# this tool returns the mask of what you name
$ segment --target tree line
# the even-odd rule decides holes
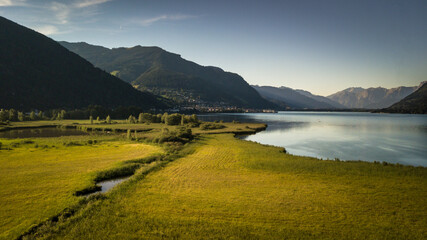
[[[43,111],[34,110],[30,112],[24,112],[14,109],[0,109],[0,122],[15,121],[22,121],[45,120],[51,120],[74,119],[87,119],[91,116],[98,116],[102,119],[106,119],[108,115],[109,117],[116,119],[126,119],[130,115],[137,115],[144,110],[139,107],[132,106],[126,107],[119,107],[112,109],[107,108],[97,105],[92,105],[82,109],[65,110],[63,109],[54,109]]]
[[[169,114],[166,112],[167,113],[159,114],[143,113],[139,113],[138,118],[137,118],[132,115],[131,115],[127,118],[128,123],[163,123],[167,125],[178,125],[191,124],[197,126],[200,124],[200,123],[196,114],[190,115],[178,114],[180,113]]]
[[[28,113],[23,113],[25,112],[18,111],[12,108],[13,109],[0,109],[0,122],[25,121],[46,120],[59,120],[66,119],[67,113],[65,110],[54,110],[46,112],[40,111],[32,111]]]
[[[101,119],[106,123],[112,123],[112,118],[117,119],[127,119],[128,123],[163,123],[167,125],[179,125],[190,124],[196,126],[200,124],[196,114],[191,115],[177,114],[179,113],[169,114],[167,113],[159,114],[143,112],[139,108],[133,107],[124,107],[111,110],[106,109],[100,106],[89,106],[88,108],[69,111],[66,111],[62,109],[56,109],[48,111],[33,111],[26,113],[12,109],[0,109],[0,122],[17,121],[53,120],[74,119],[90,119],[92,124],[95,118],[99,123]],[[138,115],[138,118],[134,117]]]

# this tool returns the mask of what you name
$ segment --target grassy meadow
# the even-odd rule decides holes
[[[80,197],[74,196],[74,192],[93,185],[93,180],[97,172],[119,166],[124,161],[142,158],[155,154],[163,154],[163,149],[157,146],[126,141],[100,136],[76,136],[72,137],[49,138],[26,140],[7,140],[1,139],[3,149],[8,147],[12,150],[0,150],[0,201],[1,208],[0,215],[0,239],[12,239],[20,235],[30,227],[55,215],[64,209],[78,203]],[[97,143],[87,144],[88,140],[97,139]]]
[[[14,122],[7,126],[3,126],[1,130],[34,128],[51,126],[64,127],[70,126],[88,129],[92,135],[43,138],[21,139],[0,139],[0,197],[0,239],[13,239],[35,226],[58,214],[63,210],[78,204],[82,197],[75,196],[76,192],[94,187],[94,181],[99,178],[104,171],[111,169],[133,168],[135,163],[125,164],[129,160],[142,159],[149,156],[163,154],[167,151],[171,151],[171,147],[167,145],[154,144],[150,141],[165,130],[174,131],[177,127],[158,123],[148,124],[129,124],[124,120],[115,120],[113,124],[92,123],[88,120],[48,120],[44,121],[36,121]],[[237,124],[225,123],[226,127],[223,131],[252,132],[265,126],[262,124]],[[142,141],[129,141],[126,135],[127,129],[131,130],[131,137]],[[217,130],[204,130],[194,127],[193,131],[197,133],[210,132]]]
[[[324,161],[312,158],[295,156],[283,153],[283,149],[235,139],[230,133],[220,135],[204,135],[193,145],[194,153],[169,163],[160,170],[147,175],[132,183],[118,189],[107,197],[87,207],[72,218],[40,231],[35,236],[50,239],[250,239],[424,239],[427,233],[427,206],[425,202],[427,195],[427,169],[359,162],[346,162]]]
[[[427,234],[427,168],[362,162],[328,161],[286,154],[284,149],[236,139],[230,132],[237,133],[254,132],[265,128],[264,124],[221,123],[221,128],[210,129],[191,127],[195,139],[187,143],[158,141],[160,135],[174,135],[181,126],[168,126],[164,124],[131,124],[119,120],[112,124],[96,123],[92,124],[88,121],[55,121],[23,122],[11,127],[31,127],[50,124],[65,126],[75,125],[90,132],[94,129],[100,130],[85,136],[23,139],[1,139],[0,167],[0,239],[59,239],[311,239],[424,239]],[[105,179],[117,170],[133,168],[137,163],[139,167],[131,178],[104,195],[97,194],[89,198],[76,196],[76,192],[93,187],[96,180]],[[158,161],[148,161],[152,156],[161,156]],[[74,211],[64,211],[70,208]]]

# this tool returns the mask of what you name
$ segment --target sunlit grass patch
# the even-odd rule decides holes
[[[227,239],[232,238],[249,239],[423,239],[426,235],[426,206],[423,201],[427,196],[427,176],[425,168],[418,168],[395,166],[384,166],[372,163],[323,161],[312,158],[301,157],[285,154],[282,148],[266,146],[236,139],[230,134],[202,136],[193,145],[195,149],[194,153],[170,163],[161,170],[145,176],[144,181],[135,181],[126,187],[82,212],[75,220],[64,223],[59,231],[47,232],[45,236],[52,234],[54,239],[83,239],[89,237],[93,239],[103,239],[107,231],[109,239],[137,238],[150,239],[174,238],[193,239]]]
[[[0,201],[1,205],[0,218],[0,239],[10,239],[18,236],[34,224],[38,224],[48,218],[57,214],[65,208],[77,203],[79,198],[73,195],[77,191],[91,186],[98,171],[112,168],[127,160],[137,159],[157,153],[163,153],[162,149],[157,146],[117,140],[108,136],[72,136],[74,137],[46,138],[28,140],[8,139],[1,139],[3,146],[0,152]]]

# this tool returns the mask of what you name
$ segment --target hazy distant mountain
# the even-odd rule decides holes
[[[299,89],[294,90],[301,94],[307,97],[309,97],[319,102],[323,102],[328,104],[335,108],[339,109],[343,109],[348,108],[343,105],[326,97],[317,95],[314,95],[308,91],[303,90]]]
[[[295,90],[287,87],[283,87],[259,86],[255,85],[251,87],[256,89],[263,97],[279,105],[283,108],[300,109],[333,109],[338,108],[339,104],[335,103],[333,105],[328,103],[324,101],[319,101],[315,99],[317,97],[323,100],[323,98],[319,96],[315,96],[308,92],[300,90]],[[329,102],[333,102],[330,99]],[[305,95],[311,96],[309,97]]]
[[[168,52],[158,47],[145,47],[137,46],[130,48],[116,48],[110,49],[85,43],[76,43],[60,42],[63,46],[85,58],[96,66],[106,70],[126,81],[130,83],[140,90],[148,90],[187,104],[187,102],[229,105],[254,108],[273,108],[277,106],[264,99],[251,87],[247,83],[242,77],[234,73],[226,72],[219,68],[215,67],[205,67],[181,58],[180,55]]]
[[[426,82],[422,82],[417,90],[413,93],[409,95],[397,103],[386,109],[385,109],[380,110],[386,112],[405,113],[414,113],[427,114],[427,86]]]
[[[4,18],[0,16],[0,108],[16,108],[21,110],[63,108],[78,108],[90,105],[101,105],[105,107],[126,106],[132,105],[148,109],[154,107],[161,108],[166,106],[156,96],[135,90],[131,85],[97,68],[81,57],[69,51],[53,40],[43,35]]]
[[[356,108],[377,109],[384,108],[388,107],[404,98],[415,91],[417,88],[416,86],[412,87],[404,87],[400,87],[388,89],[380,87],[376,88],[370,88],[366,89],[358,87],[359,88],[348,88],[344,90],[331,95],[326,97],[337,102],[349,108]]]

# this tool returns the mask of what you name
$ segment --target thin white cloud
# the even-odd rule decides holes
[[[54,3],[51,3],[50,10],[52,10],[54,13],[57,19],[59,24],[66,24],[68,23],[68,19],[71,11],[71,8],[68,6],[64,4],[56,2],[52,2]]]
[[[149,26],[157,22],[162,21],[168,21],[166,20],[172,21],[185,20],[183,19],[195,18],[195,16],[189,15],[183,15],[177,14],[179,15],[162,15],[155,17],[147,19],[145,19],[137,21],[140,25],[145,26]]]
[[[83,8],[92,6],[102,4],[113,0],[81,0],[83,1],[79,1],[74,4],[77,8]]]
[[[34,30],[42,34],[47,35],[51,35],[58,34],[59,32],[57,28],[55,26],[51,25],[44,25],[46,26],[42,26],[34,28]]]
[[[96,16],[100,14],[98,5],[115,0],[71,0],[69,1],[57,0],[35,1],[25,0],[0,0],[0,10],[7,9],[7,7],[18,6],[26,7],[30,14],[26,15],[27,21],[32,24],[27,24],[37,31],[45,35],[55,35],[73,32],[85,28],[76,27],[76,24],[92,23],[98,21]]]
[[[0,7],[4,7],[19,6],[24,6],[26,1],[27,0],[0,0]]]
[[[57,20],[57,24],[65,24],[69,23],[70,14],[71,15],[93,15],[93,12],[82,11],[76,9],[80,9],[104,3],[113,0],[83,0],[81,1],[76,2],[73,4],[66,4],[57,2],[53,2],[49,4],[49,9],[54,12],[54,14]]]
[[[0,0],[0,6],[3,6],[1,7],[6,6],[13,6],[13,2],[10,0]]]

